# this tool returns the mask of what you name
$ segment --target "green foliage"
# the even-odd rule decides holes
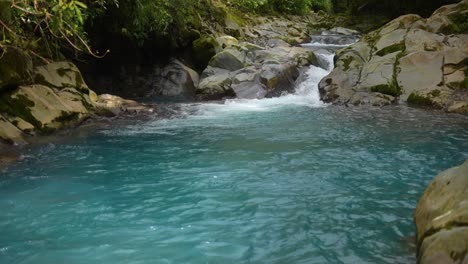
[[[248,12],[266,13],[271,12],[300,15],[307,14],[311,9],[318,10],[332,11],[332,4],[331,0],[235,0],[231,3],[238,9]]]
[[[0,24],[0,47],[3,51],[10,47],[24,49],[35,56],[47,61],[44,57],[53,58],[59,57],[59,49],[66,48],[79,52],[85,52],[95,55],[87,44],[86,35],[83,26],[88,16],[87,10],[89,4],[94,4],[98,1],[87,0],[80,1],[76,0],[19,0],[17,1],[1,1]]]

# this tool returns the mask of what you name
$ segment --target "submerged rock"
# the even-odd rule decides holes
[[[339,104],[376,104],[376,100],[362,100],[362,98],[379,98],[377,105],[382,105],[402,102],[410,105],[441,109],[451,112],[468,114],[468,110],[463,103],[468,101],[467,61],[468,57],[468,39],[464,27],[457,30],[447,30],[457,25],[461,28],[468,18],[468,0],[464,0],[457,4],[446,6],[439,9],[428,19],[424,19],[416,15],[408,15],[402,16],[390,22],[381,28],[364,36],[359,42],[338,52],[335,58],[335,69],[326,77],[322,81],[319,86],[321,97],[324,101]]]
[[[424,193],[419,202],[416,209],[414,218],[417,229],[418,255],[418,259],[420,264],[453,263],[468,263],[468,160],[465,163],[458,167],[452,168],[441,173],[434,179]]]

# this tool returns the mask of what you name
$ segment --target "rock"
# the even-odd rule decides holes
[[[219,46],[223,49],[231,47],[235,47],[239,45],[239,41],[235,38],[231,36],[227,36],[227,35],[225,36],[217,37],[216,40]]]
[[[468,114],[468,102],[460,102],[454,101],[452,105],[448,107],[447,112],[451,113],[466,114],[464,115]]]
[[[233,78],[231,86],[237,98],[246,99],[254,99],[263,98],[266,96],[267,92],[265,88],[262,84],[259,79],[260,75],[259,71],[254,67],[250,67],[239,70],[235,73]]]
[[[420,52],[415,52],[403,57],[399,61],[400,72],[397,77],[397,81],[403,92],[402,97],[403,100],[407,100],[410,94],[416,91],[432,90],[436,89],[443,84],[443,61],[444,57],[442,53],[422,51]]]
[[[159,96],[180,97],[191,98],[195,95],[195,91],[200,79],[199,74],[194,70],[185,65],[178,60],[173,60],[167,65],[162,68],[156,68],[153,77],[152,90],[147,96],[161,95]]]
[[[295,81],[299,76],[299,72],[297,67],[293,64],[267,64],[262,66],[262,71],[260,75],[260,79],[262,83],[267,91],[269,97],[278,97],[284,92],[288,92],[290,93],[294,92],[294,85]]]
[[[460,3],[443,7],[437,11],[427,20],[415,15],[408,15],[402,16],[388,23],[383,27],[364,36],[359,42],[337,52],[335,59],[335,69],[319,83],[319,89],[322,100],[338,104],[352,104],[359,105],[403,102],[409,105],[427,108],[442,109],[448,112],[465,112],[463,107],[451,107],[468,101],[467,85],[468,35],[463,33],[461,29],[455,35],[453,30],[447,36],[447,27],[453,27],[454,23],[460,27],[464,27],[464,22],[468,12],[468,0],[464,0]],[[384,102],[379,102],[381,96],[372,93],[382,93],[391,100]],[[379,100],[373,100],[377,96]]]
[[[224,72],[226,73],[213,75],[202,79],[197,90],[197,98],[201,100],[219,100],[227,97],[231,98],[235,96],[235,94],[231,87],[231,74],[228,72]]]
[[[420,29],[413,29],[415,30],[410,30],[406,36],[405,41],[405,45],[407,53],[422,51],[429,51],[431,52],[436,51],[440,51],[444,49],[443,40],[444,42],[444,36],[436,34]]]
[[[1,100],[4,106],[0,111],[12,117],[18,117],[33,125],[36,130],[47,133],[60,128],[73,126],[78,124],[90,116],[90,114],[87,103],[82,94],[73,88],[67,88],[61,91],[56,92],[50,88],[42,85],[30,85],[28,86],[21,86],[11,94],[3,96]]]
[[[96,104],[95,103],[96,108],[96,112],[100,115],[107,116],[113,116],[118,115],[122,113],[137,113],[145,111],[148,112],[152,112],[152,109],[141,104],[135,101],[122,98],[118,96],[108,94],[98,95],[98,100]]]
[[[7,143],[20,144],[25,144],[26,142],[24,138],[24,135],[21,130],[20,130],[6,119],[4,116],[0,115],[0,139],[7,142]]]
[[[375,54],[379,56],[384,56],[391,53],[396,52],[402,52],[405,48],[404,44],[406,35],[406,29],[398,29],[394,31],[392,31],[384,35],[380,35],[380,36],[379,40],[375,43],[375,48],[377,52]]]
[[[352,35],[357,36],[362,34],[358,31],[342,27],[335,27],[328,30],[331,34],[348,35]]]
[[[86,91],[90,90],[84,81],[82,76],[79,70],[73,63],[66,61],[62,61],[60,62],[55,62],[51,63],[41,66],[35,67],[34,72],[34,80],[36,84],[39,84],[53,88],[59,89],[70,88],[74,88],[80,91]]]
[[[84,80],[81,73],[77,67],[73,63],[66,61],[60,61],[51,63],[41,66],[35,67],[34,72],[34,80],[36,84],[40,84],[48,87],[53,88],[60,90],[67,88],[71,88],[75,89],[81,93],[87,95],[91,102],[95,102],[97,99],[95,92],[89,89]]]
[[[445,171],[439,174],[430,184],[424,193],[419,202],[415,211],[415,222],[417,230],[418,254],[419,263],[423,264],[432,263],[461,263],[468,260],[468,229],[466,226],[468,222],[468,160],[462,165]]]
[[[351,97],[348,103],[352,105],[358,106],[359,105],[370,105],[380,107],[392,104],[395,100],[395,97],[385,94],[376,92],[372,93],[360,92],[355,92]]]
[[[203,72],[201,76],[201,80],[196,92],[199,100],[216,100],[234,97],[248,99],[257,99],[268,97],[280,96],[284,92],[293,92],[295,82],[299,76],[299,70],[301,67],[313,64],[318,65],[318,61],[313,51],[300,47],[294,47],[282,45],[271,48],[264,48],[248,42],[243,42],[237,47],[229,47],[214,56],[210,61],[208,66]]]
[[[424,240],[420,248],[421,254],[419,263],[424,264],[463,264],[468,263],[468,256],[466,253],[468,246],[468,227],[460,227],[452,230],[442,230]]]
[[[224,70],[234,71],[240,69],[244,67],[244,65],[241,59],[240,58],[240,53],[239,55],[234,52],[230,50],[225,50],[217,54],[209,61],[208,65],[215,68],[226,69]]]
[[[15,118],[8,118],[8,121],[14,125],[23,132],[28,134],[33,132],[34,130],[34,126],[28,122],[18,117],[13,117]]]
[[[211,36],[204,35],[199,38],[192,43],[192,49],[194,58],[199,68],[203,69],[208,63],[214,55],[221,50],[221,48],[215,38]]]
[[[33,65],[31,57],[24,52],[18,49],[14,48],[9,48],[4,51],[3,55],[0,50],[0,93],[4,91],[9,89],[13,89],[22,84],[27,80],[32,79],[33,73]]]
[[[368,62],[364,65],[361,74],[361,79],[360,83],[356,86],[355,90],[362,91],[378,92],[389,95],[394,96],[398,96],[400,93],[400,89],[395,83],[395,75],[394,77],[396,58],[397,60],[398,53],[392,53],[382,57],[375,56]]]
[[[416,22],[422,19],[419,15],[409,14],[408,15],[404,15],[397,18],[389,22],[381,28],[379,34],[381,35],[385,35],[399,29],[407,29],[411,28],[414,24]]]

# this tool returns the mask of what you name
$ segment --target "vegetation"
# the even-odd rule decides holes
[[[62,54],[76,56],[80,54],[86,54],[101,58],[117,43],[129,43],[128,47],[147,47],[146,51],[161,48],[167,51],[167,47],[184,48],[190,47],[194,40],[207,33],[203,23],[223,25],[227,19],[242,21],[242,14],[249,13],[274,14],[288,14],[303,15],[313,10],[317,11],[321,10],[331,13],[344,13],[350,15],[379,14],[383,13],[393,16],[406,12],[417,11],[428,13],[437,7],[456,0],[441,0],[429,1],[417,0],[411,1],[397,0],[230,0],[35,0],[0,0],[0,57],[8,48],[24,50],[36,59],[46,62],[51,60],[63,58]],[[453,17],[455,31],[466,32],[465,17]]]

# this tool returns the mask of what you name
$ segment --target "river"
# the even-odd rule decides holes
[[[122,125],[105,126],[83,135],[69,137],[61,142],[39,145],[28,150],[23,160],[0,172],[0,263],[281,263],[415,263],[413,211],[420,196],[427,185],[439,171],[462,163],[468,156],[468,121],[466,117],[397,106],[382,108],[350,108],[325,105],[319,99],[317,84],[332,68],[333,54],[320,54],[324,68],[311,66],[304,81],[297,84],[296,93],[263,100],[229,100],[224,102],[177,104],[178,113],[169,118],[152,117]]]

